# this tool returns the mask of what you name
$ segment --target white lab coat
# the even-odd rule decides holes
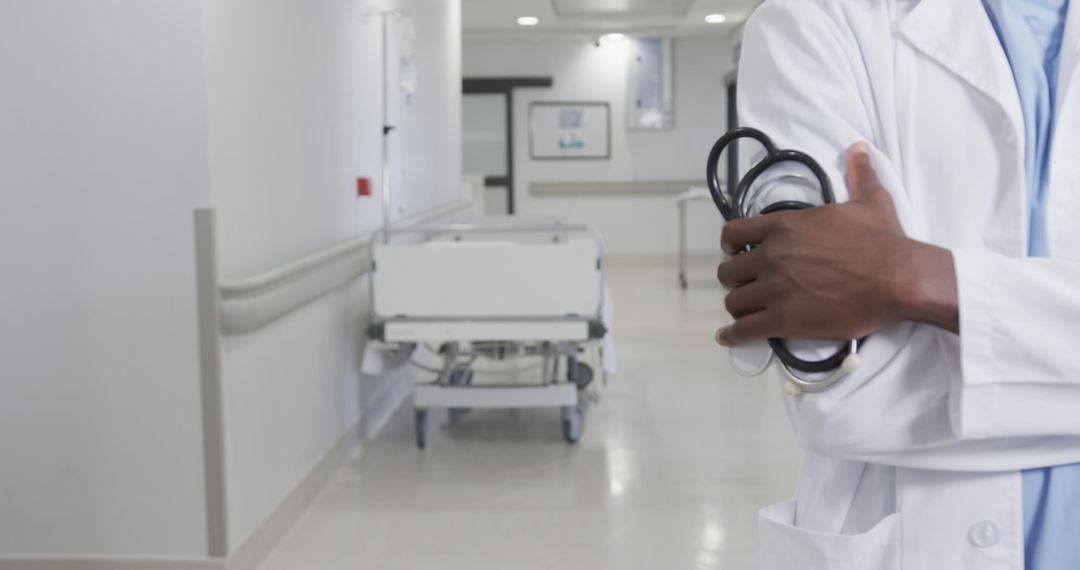
[[[762,510],[760,525],[761,562],[767,570],[1023,570],[1023,531],[1020,469],[1080,461],[1080,156],[1080,10],[1070,10],[1062,50],[1049,180],[1051,259],[1026,259],[1028,212],[1025,194],[1023,123],[1020,104],[1008,62],[980,0],[767,0],[747,23],[739,71],[740,123],[765,130],[780,147],[805,150],[826,166],[841,199],[846,197],[842,173],[845,148],[862,139],[873,145],[875,168],[894,198],[907,234],[953,250],[958,281],[961,336],[908,322],[874,334],[862,349],[863,367],[828,392],[785,397],[805,457],[794,501]]]

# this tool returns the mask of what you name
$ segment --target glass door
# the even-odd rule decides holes
[[[511,184],[509,178],[510,174],[509,113],[509,95],[505,93],[483,93],[479,94],[464,94],[462,119],[463,135],[463,171],[468,174],[482,174],[484,179],[484,210],[486,215],[502,215],[513,214],[513,199],[510,193]]]

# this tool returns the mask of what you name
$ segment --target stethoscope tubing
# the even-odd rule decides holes
[[[728,221],[751,217],[750,207],[744,201],[755,181],[768,170],[782,163],[794,163],[801,164],[810,170],[819,184],[823,204],[832,204],[836,202],[830,179],[818,162],[804,152],[777,148],[768,136],[759,130],[747,127],[740,127],[728,131],[716,141],[709,154],[706,171],[706,178],[711,197],[722,216]],[[799,357],[789,350],[781,338],[769,338],[768,344],[794,386],[802,392],[819,392],[833,385],[845,376],[847,372],[844,365],[849,356],[854,357],[865,338],[846,342],[844,346],[828,357],[821,360],[807,360]],[[730,199],[724,195],[718,172],[720,157],[730,144],[744,138],[755,140],[765,148],[766,156],[750,168],[735,187]],[[807,209],[815,206],[809,203],[793,200],[785,200],[770,204],[761,210],[761,215],[787,210]],[[831,373],[823,379],[805,379],[799,373],[808,374]]]
[[[718,172],[720,158],[725,149],[733,142],[746,137],[758,141],[765,149],[768,156],[774,154],[778,151],[769,137],[759,130],[747,127],[739,127],[728,131],[716,141],[709,154],[706,167],[706,178],[711,197],[723,217],[728,221],[736,219],[735,214],[731,205],[723,194]]]

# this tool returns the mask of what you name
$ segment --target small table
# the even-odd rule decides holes
[[[686,290],[688,287],[688,281],[686,276],[687,266],[687,203],[691,201],[710,200],[711,198],[708,188],[695,186],[677,195],[675,199],[678,210],[679,226],[678,278],[681,289]]]

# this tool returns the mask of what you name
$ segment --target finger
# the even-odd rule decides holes
[[[884,190],[873,167],[870,151],[870,146],[865,142],[860,141],[852,145],[848,150],[845,177],[850,199],[853,201],[864,200],[874,193]]]
[[[761,268],[760,252],[754,251],[750,251],[737,254],[720,264],[717,269],[717,277],[721,284],[729,288],[736,287],[755,280],[760,272]]]
[[[752,282],[732,290],[725,298],[725,307],[731,316],[738,319],[766,309],[771,296],[769,289],[759,282]]]
[[[725,223],[722,231],[721,244],[724,251],[732,255],[745,249],[746,246],[760,244],[773,230],[776,225],[778,216],[776,213],[765,216],[736,220]]]
[[[764,310],[736,319],[734,323],[717,331],[716,336],[716,342],[722,346],[728,347],[737,346],[757,340],[761,340],[775,336],[777,325],[774,314],[768,310]]]

